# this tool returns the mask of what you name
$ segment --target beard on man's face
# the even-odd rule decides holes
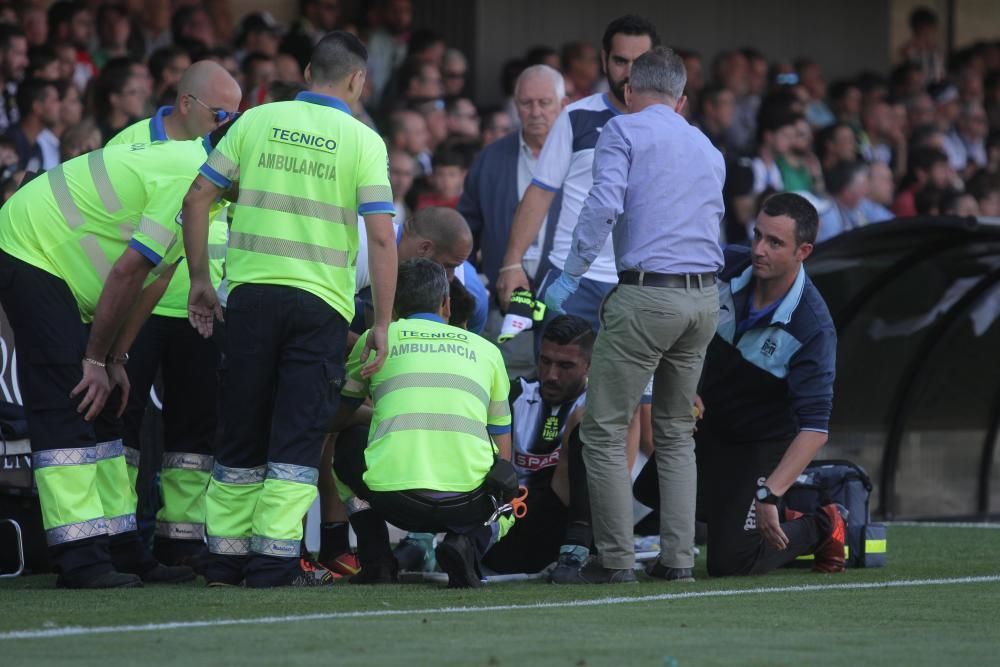
[[[608,75],[606,78],[610,91],[619,102],[624,105],[625,104],[624,91],[625,87],[628,82],[628,77],[625,78],[620,81],[616,82]]]

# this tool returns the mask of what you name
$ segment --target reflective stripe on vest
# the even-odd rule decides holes
[[[175,233],[160,225],[149,217],[141,216],[138,226],[138,232],[143,234],[149,237],[165,248],[169,248],[176,237]]]
[[[93,151],[88,154],[88,164],[91,176],[98,194],[106,211],[110,214],[115,213],[122,208],[121,202],[114,188],[107,171],[102,151]]]
[[[348,252],[306,243],[241,232],[231,232],[228,248],[294,259],[298,259],[326,264],[333,267],[344,268],[348,267]]]
[[[399,389],[420,388],[434,389],[447,388],[464,391],[472,395],[488,407],[490,403],[489,395],[485,389],[474,380],[462,375],[446,373],[412,372],[393,376],[380,383],[373,391],[373,398],[377,402],[386,395]]]
[[[357,188],[357,200],[359,207],[365,204],[374,203],[393,202],[393,197],[391,187],[383,185],[368,185]]]
[[[357,215],[355,211],[323,202],[302,197],[258,190],[241,190],[237,202],[238,206],[243,206],[311,217],[342,225],[357,225]]]
[[[391,417],[380,422],[371,440],[378,440],[391,433],[410,430],[442,431],[468,434],[482,439],[488,442],[490,441],[485,424],[480,421],[457,415],[434,413],[407,413]]]
[[[112,264],[102,250],[95,236],[89,234],[82,237],[79,242],[84,252],[92,267],[102,282],[106,282],[112,268]]]
[[[488,418],[504,417],[510,415],[510,408],[508,400],[502,400],[500,401],[490,401],[488,405]]]
[[[238,165],[218,150],[213,150],[207,158],[206,163],[210,168],[232,181],[238,180],[240,171]]]
[[[48,172],[49,182],[54,198],[60,211],[69,227],[73,229],[83,225],[85,221],[71,194],[62,164]]]

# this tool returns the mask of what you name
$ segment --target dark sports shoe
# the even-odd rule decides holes
[[[156,566],[138,575],[144,583],[159,584],[174,584],[187,582],[193,580],[196,576],[194,571],[191,567],[183,566],[169,566],[158,563]]]
[[[574,583],[579,576],[579,572],[585,564],[589,556],[589,550],[584,547],[575,545],[565,545],[561,548],[556,567],[549,573],[549,582],[559,584]]]
[[[434,547],[434,534],[409,534],[392,550],[401,571],[424,572],[433,572],[436,568],[436,563]]]
[[[435,550],[438,563],[443,571],[449,575],[448,588],[477,588],[483,585],[477,568],[475,548],[469,538],[464,535],[448,534]]]
[[[394,560],[390,562],[373,563],[361,565],[360,572],[350,577],[348,581],[352,584],[363,585],[391,584],[398,583],[398,565]]]
[[[634,572],[631,568],[623,569],[604,568],[598,561],[592,560],[576,572],[576,576],[563,581],[552,580],[553,583],[562,584],[598,584],[621,583],[638,583]]]
[[[844,552],[846,532],[846,522],[843,516],[839,505],[833,503],[822,506],[819,510],[827,515],[833,527],[830,536],[816,549],[813,571],[821,573],[837,573],[845,571],[845,557]]]
[[[361,570],[361,565],[357,554],[352,552],[348,551],[334,557],[322,560],[317,560],[318,564],[339,575],[344,576],[352,576],[358,574]]]
[[[300,561],[300,571],[285,585],[299,587],[324,586],[333,584],[341,577],[320,564],[303,558]]]
[[[675,568],[664,565],[658,558],[653,564],[646,569],[646,572],[650,577],[657,578],[672,582],[694,582],[693,572],[692,568]]]
[[[56,581],[57,588],[74,589],[100,589],[123,588],[136,588],[143,587],[143,581],[135,574],[122,573],[112,570],[87,579],[74,581],[68,579],[60,574]]]

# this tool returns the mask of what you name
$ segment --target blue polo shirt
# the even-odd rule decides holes
[[[823,298],[802,267],[788,294],[771,307],[752,313],[752,272],[750,248],[731,245],[725,249],[725,267],[720,276],[720,316],[717,331],[708,349],[700,389],[706,408],[705,426],[726,443],[738,443],[790,439],[803,430],[828,433],[835,374],[837,338],[834,324]]]

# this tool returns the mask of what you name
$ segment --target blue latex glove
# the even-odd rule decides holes
[[[580,278],[572,276],[564,272],[547,288],[544,297],[544,302],[548,308],[557,313],[562,314],[564,313],[563,305],[566,300],[575,293],[580,283]]]

